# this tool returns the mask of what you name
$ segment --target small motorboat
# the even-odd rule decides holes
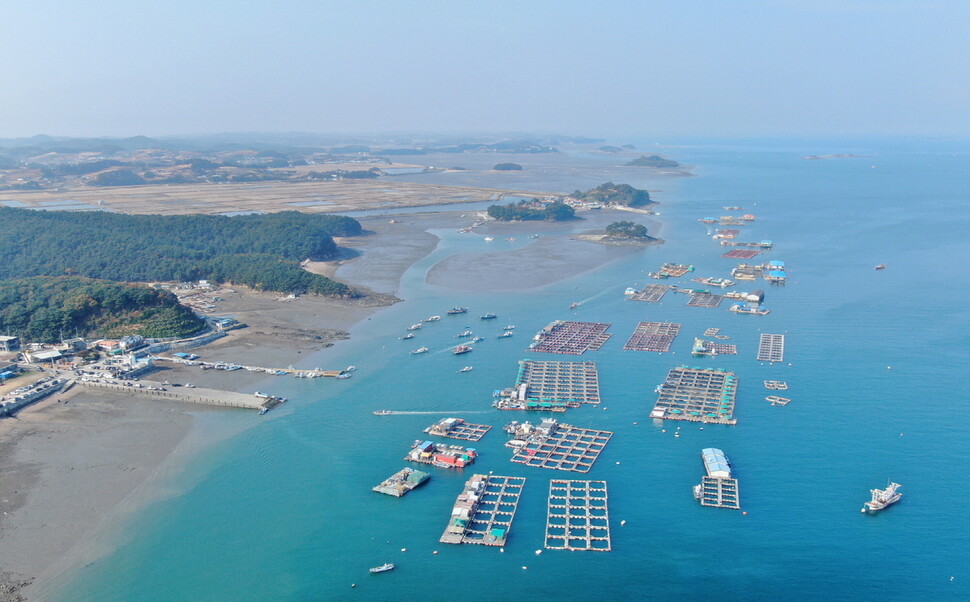
[[[389,415],[393,412],[391,410],[383,409],[382,410],[378,410],[373,412],[374,415],[382,416],[385,415]]]
[[[457,371],[458,373],[462,373],[469,372],[473,370],[473,367],[471,366],[466,366]]]
[[[369,570],[370,573],[380,573],[392,570],[396,567],[393,563],[386,563],[380,566],[371,568]]]
[[[884,264],[879,264],[873,267],[876,270],[882,270],[886,268],[886,265]]]
[[[405,336],[401,337],[401,340],[406,340],[413,339],[415,335],[412,333],[407,333]]]
[[[417,349],[410,352],[412,354],[421,354],[426,353],[430,350],[426,347],[422,347]]]

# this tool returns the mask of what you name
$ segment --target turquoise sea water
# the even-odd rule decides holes
[[[964,505],[970,438],[966,377],[970,287],[967,277],[970,144],[926,141],[792,141],[785,142],[693,143],[660,150],[694,167],[695,178],[655,179],[613,167],[615,159],[587,156],[513,158],[534,171],[514,186],[573,190],[612,179],[658,190],[666,242],[549,286],[512,293],[459,294],[425,284],[426,271],[447,256],[485,251],[478,236],[440,230],[438,248],[405,274],[398,295],[406,300],[357,325],[351,338],[304,364],[359,367],[346,382],[271,381],[294,400],[278,415],[204,453],[172,486],[182,494],[147,507],[128,527],[126,544],[81,571],[52,597],[68,600],[176,600],[463,599],[713,598],[966,599],[970,596],[970,515]],[[603,404],[558,416],[567,423],[617,433],[588,475],[527,468],[509,461],[501,426],[523,414],[490,410],[491,391],[512,384],[521,358],[593,360],[599,364]],[[693,263],[699,275],[725,276],[737,261],[726,259],[698,217],[723,215],[723,205],[741,205],[759,218],[742,236],[775,240],[775,249],[762,257],[787,262],[790,282],[781,288],[741,283],[739,289],[766,288],[770,316],[738,316],[721,309],[687,308],[684,296],[669,294],[660,305],[625,301],[622,291],[665,261]],[[375,494],[369,488],[400,468],[411,442],[441,415],[372,416],[379,409],[446,412],[497,427],[476,445],[481,459],[464,473],[432,468],[432,481],[401,500]],[[504,553],[489,547],[438,544],[455,498],[470,473],[490,471],[529,478]],[[605,479],[609,484],[613,552],[546,552],[540,556],[550,478]],[[740,379],[735,427],[666,422],[664,433],[647,418],[663,375],[679,364],[731,368]],[[579,358],[526,353],[530,336],[554,318],[611,322],[613,336],[602,349]],[[719,446],[735,464],[744,512],[701,508],[690,494],[703,473],[699,450]],[[640,320],[671,320],[684,325],[669,354],[626,352],[621,347]],[[739,347],[739,355],[700,360],[688,356],[692,337],[717,326]],[[903,501],[877,516],[860,515],[862,503],[889,478],[903,484]],[[785,364],[764,366],[754,359],[759,331],[787,335]],[[764,402],[763,379],[788,380],[792,404],[779,409]],[[466,325],[487,338],[472,354],[456,357],[447,352]],[[444,316],[409,341],[398,340],[406,326],[434,313]],[[803,155],[853,152],[862,158],[805,161]],[[372,577],[366,568],[393,561],[399,569]],[[515,337],[494,340],[506,323],[517,324]],[[444,317],[454,304],[471,308],[466,316]],[[397,176],[423,182],[454,173]],[[500,315],[490,324],[476,318],[487,310]],[[418,345],[432,349],[424,357],[407,354]],[[522,235],[514,246],[532,244]],[[467,363],[474,372],[456,374]]]

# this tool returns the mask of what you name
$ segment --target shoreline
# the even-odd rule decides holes
[[[64,584],[81,567],[111,552],[125,541],[124,526],[147,507],[178,492],[165,489],[197,455],[211,445],[262,423],[245,411],[211,409],[129,395],[75,390],[68,404],[58,403],[59,395],[26,409],[8,424],[0,420],[0,454],[31,454],[33,465],[21,460],[1,471],[23,478],[14,489],[25,494],[22,502],[0,521],[0,571],[11,571],[15,579],[34,579],[18,593],[28,599]],[[348,257],[333,261],[308,264],[306,269],[332,277],[368,294],[361,300],[338,300],[304,295],[291,300],[277,293],[261,293],[241,287],[218,302],[211,315],[232,315],[249,326],[228,332],[228,336],[193,350],[206,360],[284,367],[312,362],[316,353],[350,337],[356,325],[383,309],[403,300],[396,298],[404,272],[438,248],[439,238],[428,230],[455,229],[473,224],[477,217],[476,211],[381,215],[360,219],[370,235],[341,240]],[[564,229],[555,223],[544,226],[549,231],[521,250],[495,249],[494,258],[517,264],[521,274],[529,274],[534,266],[562,265],[562,269],[545,270],[546,277],[519,283],[509,280],[501,262],[491,262],[482,279],[474,278],[473,290],[492,290],[495,286],[533,288],[597,268],[620,256],[640,250],[641,246],[623,248],[572,240],[573,230],[601,227],[616,215],[604,210]],[[166,364],[148,378],[248,393],[268,375],[244,372],[202,371],[192,366]],[[482,253],[460,253],[442,259],[428,270],[425,281],[462,290],[468,278],[466,261],[479,261]],[[116,432],[124,435],[144,450],[123,447],[111,457],[124,479],[109,482],[96,468],[108,462],[57,463],[73,458],[96,458],[98,442],[107,442]],[[537,228],[534,224],[482,224],[474,234],[522,233]],[[200,416],[224,426],[217,437],[202,431]],[[83,505],[63,503],[81,489],[91,501]],[[42,554],[12,556],[14,549],[45,550]],[[62,472],[73,476],[71,486],[53,477]],[[31,529],[36,525],[71,525],[67,528]],[[651,218],[649,229],[662,230],[663,223]],[[83,420],[97,410],[97,420]],[[554,248],[559,258],[549,258]]]

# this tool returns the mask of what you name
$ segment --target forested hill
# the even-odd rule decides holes
[[[583,201],[622,205],[632,207],[641,207],[658,204],[652,201],[647,191],[638,189],[626,184],[616,184],[608,182],[585,192],[576,191],[570,196]]]
[[[326,260],[334,257],[337,249],[331,236],[350,236],[362,233],[360,223],[349,217],[288,212],[228,217],[209,215],[127,215],[102,212],[52,212],[0,207],[0,280],[33,276],[79,275],[93,278],[129,282],[208,280],[246,285],[262,290],[333,295],[351,295],[350,288],[325,277],[304,271],[299,264],[303,259]]]
[[[117,337],[133,333],[152,338],[188,336],[203,328],[206,324],[188,308],[181,305],[173,294],[141,285],[122,284],[77,277],[37,277],[16,280],[0,281],[0,332],[16,335],[28,341],[53,343],[77,335],[88,337]]]

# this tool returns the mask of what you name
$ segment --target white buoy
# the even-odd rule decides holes
[[[621,526],[624,526],[626,524],[626,520],[621,520],[620,523]]]
[[[541,549],[537,549],[535,552],[536,555],[540,555],[542,554],[542,550]]]
[[[407,550],[407,548],[403,548],[402,547],[401,552],[406,552]]]
[[[503,553],[504,553],[504,547],[502,548],[500,548],[500,552]]]
[[[523,565],[521,568],[523,569],[521,570],[527,570],[528,567]]]
[[[617,460],[616,465],[620,465],[620,462],[618,461]]]
[[[434,552],[433,550],[433,555],[437,555],[439,553],[436,549]]]

